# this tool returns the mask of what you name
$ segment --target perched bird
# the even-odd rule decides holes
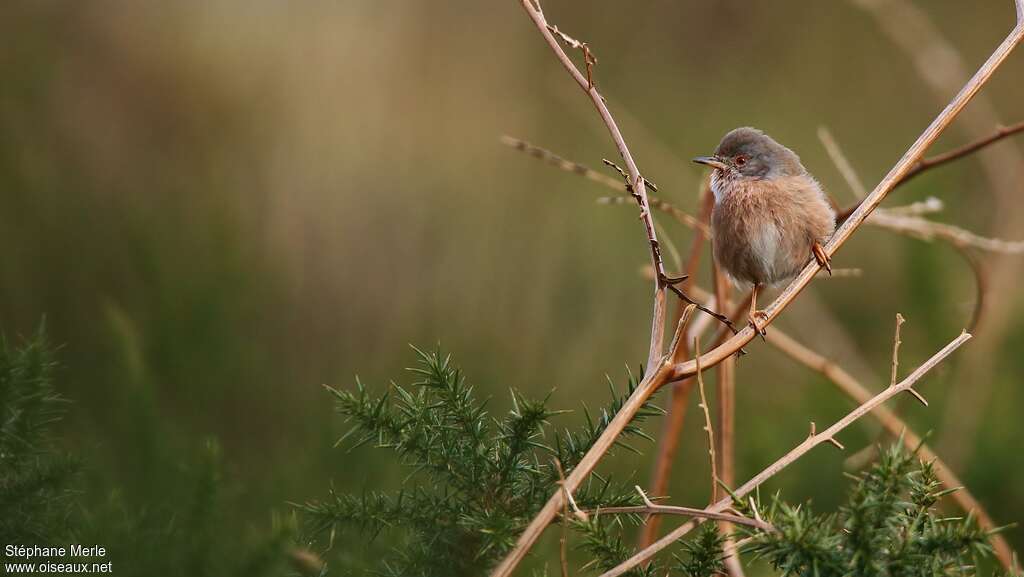
[[[693,162],[712,166],[711,187],[715,200],[712,216],[713,253],[717,264],[739,284],[750,284],[752,289],[749,319],[755,329],[763,335],[765,331],[756,322],[765,315],[755,307],[759,288],[778,284],[793,279],[813,257],[831,273],[830,260],[822,246],[834,231],[836,215],[828,199],[817,181],[808,173],[795,153],[759,130],[742,126],[724,135],[713,156],[694,157]]]

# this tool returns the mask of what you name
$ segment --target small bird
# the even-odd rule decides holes
[[[777,285],[796,277],[812,256],[831,273],[830,259],[822,246],[835,230],[835,212],[818,182],[807,172],[796,154],[761,131],[750,127],[740,127],[724,135],[713,156],[694,157],[694,162],[713,167],[711,186],[715,201],[712,216],[712,244],[715,261],[737,284],[751,284],[750,324],[763,336],[766,332],[757,322],[758,318],[766,319],[766,315],[755,307],[759,288]]]

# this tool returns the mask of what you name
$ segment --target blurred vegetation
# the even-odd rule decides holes
[[[332,448],[342,429],[320,384],[346,389],[356,371],[371,387],[385,382],[407,359],[405,344],[441,342],[486,389],[495,415],[511,408],[508,386],[562,408],[605,403],[604,377],[645,359],[650,286],[639,273],[647,252],[633,212],[594,204],[595,186],[522,157],[497,143],[500,133],[521,137],[593,166],[614,153],[602,127],[513,2],[316,2],[299,4],[214,2],[134,3],[115,0],[85,3],[14,0],[0,8],[0,31],[10,47],[0,55],[0,325],[11,336],[32,334],[45,314],[51,340],[63,346],[53,387],[74,406],[52,433],[61,450],[86,457],[75,499],[93,518],[97,543],[129,556],[122,535],[164,530],[166,519],[186,519],[213,442],[221,480],[216,532],[229,534],[208,556],[236,566],[276,537],[292,512],[287,502],[321,499],[329,482],[340,492],[395,491],[407,473],[366,446],[348,453]],[[726,130],[740,124],[759,126],[795,150],[835,198],[852,200],[814,134],[827,124],[869,185],[883,174],[939,109],[908,58],[890,43],[869,17],[846,3],[566,2],[547,0],[545,13],[573,35],[589,42],[599,60],[596,74],[643,170],[672,201],[693,212],[701,171],[687,160],[711,149]],[[780,323],[870,383],[884,384],[894,312],[905,314],[903,361],[910,366],[957,334],[970,314],[974,296],[969,270],[952,251],[867,228],[836,256],[835,266],[863,268],[864,277],[815,282]],[[959,456],[952,464],[1001,523],[1024,518],[1024,495],[1011,480],[1024,476],[1024,461],[1011,458],[1024,440],[1021,420],[1024,331],[1020,292],[1006,291],[987,314],[1008,324],[980,353],[945,364],[923,386],[933,407],[901,406],[908,422]],[[738,476],[754,472],[803,437],[808,419],[824,423],[849,407],[824,380],[754,342],[738,367]],[[940,218],[986,234],[1004,207],[989,195],[976,160],[968,159],[913,180],[893,203],[939,196],[948,206]],[[1003,37],[1013,16],[1011,3],[920,2],[973,68]],[[819,450],[774,480],[795,502],[811,497],[822,511],[838,507],[843,491],[819,481],[821,471],[840,472],[845,455]],[[675,503],[706,501],[706,467],[697,418],[688,420],[670,493]],[[985,90],[1006,122],[1021,119],[1024,61],[1016,53]],[[621,452],[606,468],[619,478],[648,475],[649,458]],[[943,429],[968,411],[983,418],[974,435],[943,439]],[[338,541],[332,551],[340,561],[380,552]],[[866,426],[844,435],[851,450],[877,439]],[[938,144],[950,148],[972,137],[954,127]],[[674,243],[685,248],[690,233],[663,220]],[[556,537],[548,535],[539,547],[540,559],[555,559]],[[980,391],[975,403],[960,403],[957,391]],[[1008,260],[985,257],[986,267],[1005,267]],[[1007,537],[1021,549],[1024,535],[1012,530]],[[972,378],[983,364],[993,379]]]

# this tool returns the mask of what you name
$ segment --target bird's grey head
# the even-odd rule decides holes
[[[758,129],[742,126],[731,131],[724,136],[713,156],[695,158],[694,162],[712,166],[727,175],[761,179],[769,179],[787,176],[796,176],[806,173],[799,158],[795,153]]]

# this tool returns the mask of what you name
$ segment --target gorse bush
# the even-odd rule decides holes
[[[558,412],[548,410],[544,401],[530,400],[513,391],[513,409],[500,418],[491,417],[484,404],[473,397],[473,388],[447,355],[418,351],[421,366],[411,369],[418,379],[409,386],[396,386],[393,393],[373,397],[358,380],[354,391],[330,390],[336,397],[338,411],[354,424],[347,437],[355,447],[367,443],[395,451],[403,463],[415,472],[404,489],[393,495],[370,493],[358,495],[331,494],[326,500],[301,505],[313,535],[333,534],[350,527],[372,537],[385,530],[392,530],[387,539],[397,539],[393,554],[380,568],[387,575],[480,575],[512,546],[522,529],[547,500],[551,489],[560,481],[560,470],[571,470],[593,444],[626,398],[612,389],[612,401],[596,414],[586,410],[585,422],[575,431],[552,431],[548,420]],[[639,503],[639,497],[628,484],[596,476],[574,497],[580,508]],[[612,556],[625,548],[603,533],[603,526],[578,523],[577,527],[593,537],[588,547]],[[647,405],[623,437],[646,437],[636,422],[662,411]],[[625,396],[637,385],[630,375]]]
[[[385,540],[391,553],[371,572],[384,575],[431,576],[482,575],[506,553],[567,471],[573,469],[638,382],[630,375],[625,392],[612,391],[612,401],[595,415],[588,410],[577,431],[556,431],[549,421],[558,412],[547,408],[545,400],[530,400],[512,391],[513,407],[505,416],[491,416],[484,402],[474,398],[472,386],[447,355],[418,351],[415,382],[375,397],[358,378],[353,391],[328,388],[336,399],[337,409],[353,426],[340,441],[352,448],[369,443],[395,452],[402,464],[411,470],[402,489],[391,495],[373,491],[355,495],[331,492],[326,499],[301,504],[309,537],[327,549],[343,534],[348,548],[361,541]],[[991,553],[987,535],[970,518],[942,517],[936,508],[944,494],[930,464],[896,446],[886,451],[872,468],[856,477],[847,502],[837,513],[816,516],[807,505],[793,506],[775,496],[767,506],[754,499],[736,508],[748,516],[761,518],[774,526],[771,531],[743,527],[737,537],[746,537],[740,554],[783,576],[885,576],[976,575],[978,562]],[[644,522],[639,514],[600,514],[598,507],[637,506],[644,502],[631,484],[595,475],[573,497],[579,510],[556,522],[571,530],[568,541],[589,560],[575,572],[610,570],[635,552],[629,527]],[[656,561],[634,570],[630,575],[706,577],[724,572],[725,542],[715,523],[703,523],[668,561]],[[626,430],[624,437],[646,437],[639,423],[662,411],[648,404]]]
[[[52,373],[55,366],[52,349],[46,345],[44,330],[40,330],[19,348],[12,347],[5,338],[0,348],[0,544],[27,543],[47,545],[69,535],[63,520],[73,513],[72,481],[78,470],[78,465],[73,459],[57,450],[50,435],[51,425],[61,418],[67,403],[52,387]]]
[[[931,463],[923,463],[899,445],[894,445],[867,471],[856,477],[845,505],[835,514],[815,515],[808,505],[792,506],[775,497],[767,510],[760,513],[775,527],[775,531],[761,531],[750,534],[755,538],[745,551],[768,562],[785,576],[839,576],[920,577],[942,575],[976,575],[978,561],[990,555],[989,534],[979,529],[972,517],[944,517],[935,509],[941,498],[957,489],[942,490]]]
[[[108,550],[108,558],[90,561],[111,561],[116,575],[147,577],[157,575],[191,577],[235,575],[241,577],[288,575],[288,552],[293,549],[294,521],[279,518],[269,532],[254,536],[242,534],[245,528],[229,525],[224,518],[226,485],[221,474],[223,463],[217,442],[209,439],[197,455],[188,455],[175,469],[175,490],[163,493],[163,502],[140,504],[127,501],[119,491],[91,496],[81,489],[89,465],[61,451],[53,437],[53,427],[71,404],[57,393],[52,382],[56,365],[54,352],[42,329],[16,348],[5,340],[0,347],[0,559],[7,559],[2,547],[7,545],[67,547],[71,543],[98,544]],[[63,563],[84,559],[53,558],[48,560]]]

